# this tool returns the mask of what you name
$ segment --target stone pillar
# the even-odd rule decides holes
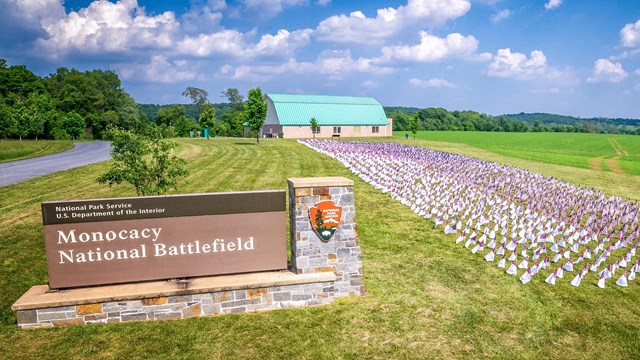
[[[357,232],[352,180],[342,177],[321,177],[317,178],[288,178],[289,199],[291,260],[290,270],[297,274],[303,274],[325,272],[333,272],[336,276],[334,287],[334,296],[363,295],[364,291],[362,257]],[[309,212],[319,201],[330,200],[342,208],[340,222],[331,238],[327,242],[320,238],[312,228]]]

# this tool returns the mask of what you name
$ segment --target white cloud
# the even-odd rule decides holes
[[[191,68],[187,62],[183,61],[169,62],[166,57],[159,55],[154,55],[149,64],[124,64],[115,66],[116,70],[121,77],[126,80],[134,79],[165,83],[174,83],[182,81],[195,79],[197,75]]]
[[[628,24],[623,27],[620,32],[621,42],[622,46],[627,47],[640,47],[640,19],[633,24]]]
[[[134,49],[167,49],[173,44],[174,32],[180,27],[172,12],[167,12],[154,16],[146,16],[143,9],[139,7],[136,0],[122,0],[116,3],[112,3],[105,1],[98,1],[91,3],[88,7],[76,12],[72,12],[60,19],[50,20],[44,20],[41,25],[48,35],[46,39],[41,38],[37,42],[53,57],[65,52],[76,51],[85,53],[124,52]]]
[[[387,74],[393,72],[392,68],[378,66],[374,65],[371,59],[363,58],[353,59],[349,50],[325,50],[314,62],[299,62],[293,58],[284,63],[273,65],[250,65],[233,66],[228,64],[221,67],[217,74],[219,76],[239,80],[266,81],[282,75],[321,75],[329,78],[327,80],[339,80],[351,73]]]
[[[618,61],[634,57],[640,54],[640,48],[636,49],[633,49],[628,51],[624,51],[618,55],[613,55],[608,58],[609,60],[614,61]]]
[[[244,33],[236,30],[223,28],[220,22],[223,15],[218,11],[226,8],[226,2],[222,0],[211,0],[205,3],[197,2],[177,21],[174,13],[169,11],[156,15],[147,15],[135,0],[121,0],[115,3],[104,1],[95,1],[85,8],[65,14],[63,9],[61,16],[43,21],[42,29],[47,33],[36,42],[43,54],[55,58],[68,54],[85,54],[96,55],[108,53],[115,54],[125,54],[144,51],[167,56],[181,56],[196,57],[219,56],[227,58],[250,59],[262,57],[288,58],[293,56],[295,50],[308,44],[313,31],[309,29],[290,31],[283,29],[274,34],[265,34],[255,41],[256,29]],[[303,3],[307,0],[277,0],[283,5],[291,6]],[[261,0],[251,0],[246,2],[246,6],[258,6]],[[36,8],[24,8],[30,10],[39,13]]]
[[[485,52],[483,53],[477,53],[471,54],[465,57],[465,59],[469,61],[480,62],[485,62],[490,61],[493,59],[493,55],[491,53]]]
[[[545,54],[541,51],[537,50],[531,51],[529,59],[525,54],[519,53],[512,53],[508,47],[504,49],[499,49],[493,60],[489,65],[488,75],[495,77],[513,78],[523,80],[531,79],[545,74],[547,68]]]
[[[223,54],[232,57],[238,56],[244,51],[245,43],[245,35],[235,30],[224,30],[210,34],[200,34],[196,36],[186,36],[176,44],[176,51],[181,54],[202,57]]]
[[[380,85],[380,83],[374,81],[368,80],[361,83],[361,87],[366,88],[378,88]]]
[[[208,8],[212,11],[217,11],[222,10],[227,8],[227,5],[225,0],[208,0],[206,6]]]
[[[193,6],[181,16],[180,21],[182,31],[189,34],[204,33],[209,33],[217,31],[221,29],[220,21],[222,20],[222,14],[219,10],[225,9],[226,3],[222,0],[222,4],[218,3],[214,3],[201,6]]]
[[[327,50],[322,52],[312,66],[317,67],[317,70],[310,72],[314,72],[325,75],[330,75],[332,78],[337,79],[341,78],[343,74],[347,74],[351,72],[357,72],[379,74],[386,74],[392,71],[390,68],[380,67],[373,65],[371,59],[363,58],[353,59],[349,50]]]
[[[298,48],[305,46],[309,43],[312,30],[308,29],[298,30],[291,32],[281,29],[274,35],[266,34],[261,37],[260,41],[251,48],[247,50],[249,56],[271,56],[276,55],[280,57],[287,57],[292,56],[294,51]]]
[[[331,0],[316,0],[316,3],[321,6],[325,6],[331,3]]]
[[[407,6],[403,7],[401,6],[398,10],[402,16],[403,19],[416,19],[423,20],[429,23],[437,25],[444,24],[446,21],[460,17],[468,12],[471,7],[470,1],[466,0],[409,0]]]
[[[186,37],[177,43],[177,53],[200,57],[205,57],[215,55],[224,55],[228,57],[244,58],[246,59],[264,56],[277,56],[282,58],[286,58],[292,56],[295,50],[309,43],[312,30],[308,29],[298,30],[291,32],[281,29],[275,35],[267,34],[263,35],[257,44],[251,44],[248,40],[254,33],[244,34],[234,30],[225,30],[211,34],[203,34],[193,37]]]
[[[617,83],[622,81],[627,78],[629,74],[623,69],[621,63],[613,63],[606,59],[599,59],[595,61],[593,71],[593,75],[587,79],[587,82],[594,83],[602,82],[606,82]]]
[[[50,21],[59,19],[65,16],[64,8],[60,0],[45,0],[35,1],[13,0],[0,0],[0,6],[2,17],[0,25],[0,52],[5,49],[10,52],[24,46],[30,46],[32,42],[40,37],[46,35],[40,24],[44,21]]]
[[[4,13],[8,15],[12,18],[19,18],[23,26],[28,27],[35,27],[40,28],[40,24],[43,20],[50,19],[58,19],[66,15],[61,0],[1,0],[0,3]]]
[[[314,35],[321,40],[344,43],[366,43],[379,42],[394,35],[398,31],[399,27],[398,23],[395,18],[397,11],[392,8],[378,10],[378,14],[376,18],[368,18],[360,11],[353,12],[348,15],[338,15],[330,17],[322,21],[316,29]]]
[[[459,86],[454,83],[452,83],[445,79],[433,78],[428,80],[424,80],[416,78],[412,78],[408,81],[411,85],[422,88],[455,88]]]
[[[472,36],[464,36],[458,33],[452,33],[443,38],[431,35],[424,31],[420,31],[420,37],[421,39],[420,44],[412,46],[390,46],[381,48],[382,56],[378,61],[383,62],[389,62],[393,60],[397,60],[409,62],[433,62],[452,57],[465,57],[474,54],[478,46],[478,40]]]
[[[511,10],[507,9],[505,9],[491,15],[491,18],[490,18],[493,23],[496,23],[502,20],[509,18],[512,14]]]
[[[469,0],[409,0],[407,5],[396,8],[389,7],[377,10],[376,18],[368,18],[360,11],[355,11],[347,15],[343,14],[332,16],[320,22],[314,34],[321,40],[343,43],[360,43],[364,44],[379,43],[383,40],[395,35],[403,29],[414,25],[425,26],[436,26],[441,25],[448,21],[462,16],[469,11],[471,4]]]
[[[549,0],[545,5],[545,9],[550,10],[554,9],[558,7],[562,4],[562,0]]]

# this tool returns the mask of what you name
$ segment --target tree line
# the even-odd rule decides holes
[[[227,99],[228,103],[210,103],[208,91],[188,86],[182,94],[192,100],[192,104],[172,104],[168,105],[140,104],[140,112],[143,117],[160,128],[162,132],[167,133],[169,137],[182,137],[189,136],[191,132],[197,132],[205,129],[209,131],[210,136],[233,136],[238,137],[244,135],[244,124],[250,127],[252,135],[258,132],[266,117],[266,104],[261,89],[257,87],[249,90],[246,101],[241,93],[236,88],[228,88],[220,92],[220,97]]]
[[[548,131],[567,132],[580,132],[597,133],[620,134],[640,134],[640,119],[616,118],[606,118],[602,117],[592,118],[580,118],[571,116],[543,113],[520,113],[503,115],[508,118],[524,121],[535,126],[537,122],[542,127]]]
[[[388,113],[389,117],[393,118],[393,130],[410,131],[409,127],[412,117],[419,130],[440,131],[491,131],[522,132],[531,131],[530,127],[524,121],[512,120],[502,117],[496,118],[492,116],[474,111],[469,110],[461,111],[449,111],[443,108],[427,108],[411,112],[406,112],[398,108]]]
[[[57,140],[86,139],[108,139],[108,129],[115,128],[142,134],[156,134],[162,137],[184,137],[207,128],[212,136],[243,136],[243,124],[255,125],[255,106],[267,108],[263,100],[258,105],[255,94],[262,98],[261,88],[249,89],[249,101],[245,101],[243,96],[237,89],[229,88],[221,91],[219,96],[228,102],[215,105],[209,101],[207,90],[187,86],[182,95],[191,100],[193,104],[151,105],[140,105],[123,89],[118,74],[109,70],[98,70],[82,71],[60,67],[56,72],[45,77],[39,77],[23,65],[8,66],[5,59],[0,59],[0,139],[53,139]]]
[[[122,89],[119,77],[112,71],[94,70],[82,72],[75,69],[58,68],[56,72],[44,78],[37,76],[24,65],[7,66],[6,60],[0,58],[0,138],[61,139],[101,138],[107,126],[112,126],[133,129],[144,125],[144,120],[140,116],[137,104],[133,98]]]
[[[209,129],[211,136],[243,136],[243,124],[247,121],[244,109],[245,105],[244,96],[236,89],[230,88],[221,91],[220,95],[225,97],[229,102],[225,103],[207,103],[202,110],[195,104],[170,104],[166,105],[150,104],[139,104],[140,108],[140,112],[150,123],[154,123],[160,126],[173,126],[173,136],[188,136],[190,131],[199,131],[206,127]],[[203,110],[207,111],[205,117],[200,119]],[[208,123],[209,119],[214,119],[214,122]],[[205,119],[205,123],[201,122]]]
[[[613,133],[640,134],[640,120],[625,119],[625,123],[621,125],[614,125],[611,121],[597,122],[592,119],[581,119],[557,115],[539,116],[522,117],[507,115],[493,116],[470,110],[460,111],[449,111],[443,108],[436,108],[432,107],[423,109],[396,107],[385,107],[385,111],[389,117],[393,118],[393,130],[400,131],[424,130],[435,131],[482,131],[505,132],[569,132],[592,133]],[[560,118],[566,122],[559,122]]]

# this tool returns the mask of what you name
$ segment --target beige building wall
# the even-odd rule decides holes
[[[380,132],[376,133],[373,133],[373,126],[340,126],[340,137],[378,137],[392,136],[392,119],[390,118],[387,126],[378,126]],[[281,126],[285,138],[313,138],[312,130],[311,126]],[[334,134],[334,126],[319,126],[320,132],[314,136],[317,138],[331,138]],[[265,134],[267,127],[263,128],[263,134]]]

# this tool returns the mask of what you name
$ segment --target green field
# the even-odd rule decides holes
[[[422,139],[431,141],[464,144],[504,156],[553,164],[566,165],[581,168],[621,173],[631,175],[640,175],[640,137],[631,135],[590,134],[576,133],[516,133],[490,132],[420,131],[416,137]],[[393,132],[396,137],[404,137],[406,132]]]
[[[68,328],[17,330],[11,304],[29,288],[47,281],[40,202],[54,200],[133,196],[133,189],[125,186],[111,188],[95,183],[94,179],[108,167],[106,163],[91,165],[0,188],[0,347],[7,358],[102,358],[311,359],[500,358],[625,359],[640,358],[640,293],[637,280],[624,289],[609,283],[606,289],[599,289],[592,273],[576,290],[566,280],[551,288],[539,278],[525,286],[454,242],[455,236],[446,236],[429,221],[415,215],[406,207],[377,191],[350,173],[339,163],[290,140],[263,139],[258,146],[252,139],[216,139],[208,141],[200,139],[179,139],[191,173],[179,190],[183,193],[260,189],[285,189],[287,177],[320,176],[345,176],[354,180],[358,230],[363,253],[366,296],[341,300],[328,306],[166,321],[83,326]],[[472,146],[432,138],[428,140],[409,140],[410,144],[435,148],[515,165],[638,199],[640,195],[639,177],[611,171],[542,163],[491,151],[483,145]],[[640,152],[631,140],[615,137],[635,157]]]
[[[68,150],[73,148],[73,141],[36,140],[24,140],[20,141],[16,140],[0,140],[0,162],[4,162],[29,158],[47,155]]]

